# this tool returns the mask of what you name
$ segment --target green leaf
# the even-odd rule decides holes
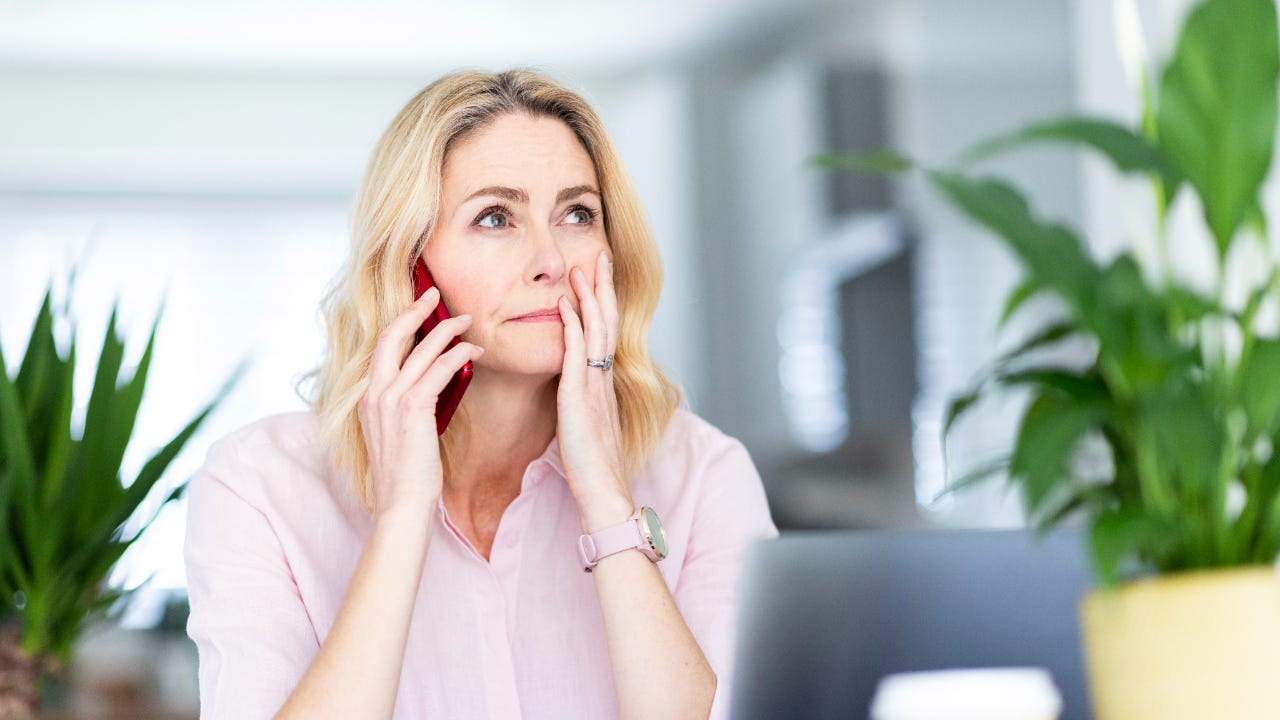
[[[980,385],[979,387],[951,398],[945,414],[942,433],[944,438],[949,435],[954,424],[982,398],[982,390]]]
[[[52,286],[50,286],[44,297],[31,333],[25,355],[14,383],[25,410],[24,417],[33,458],[40,458],[46,455],[50,432],[50,415],[53,410],[43,400],[48,394],[48,387],[59,373],[60,360],[57,354],[53,332],[53,316],[51,310]]]
[[[1010,293],[1005,302],[997,322],[997,328],[1003,328],[1018,309],[1032,297],[1045,290],[1044,286],[1030,280],[1023,280]]]
[[[188,425],[184,428],[163,448],[149,459],[129,488],[126,499],[136,507],[159,479],[168,466],[207,418],[221,403],[248,370],[249,363],[245,360],[237,366],[212,399]]]
[[[1084,117],[1065,117],[1036,123],[1013,132],[983,142],[966,151],[961,157],[961,163],[967,165],[1037,142],[1049,142],[1077,144],[1097,151],[1109,160],[1121,173],[1151,173],[1159,176],[1167,189],[1171,191],[1177,184],[1177,178],[1158,148],[1136,131],[1109,120]]]
[[[1001,384],[1008,386],[1030,385],[1045,389],[1056,390],[1071,401],[1101,407],[1107,400],[1107,388],[1096,374],[1084,374],[1068,368],[1046,367],[1038,367],[1004,373],[999,377]]]
[[[50,651],[64,663],[68,663],[77,639],[91,621],[103,614],[110,615],[123,606],[123,601],[132,595],[135,590],[104,589],[90,605],[78,604],[69,608],[69,612],[62,616],[58,628],[51,637]]]
[[[879,150],[870,152],[857,154],[827,153],[809,158],[808,165],[816,168],[836,170],[850,170],[869,173],[892,174],[906,171],[915,167],[915,163],[909,158],[889,150]]]
[[[1120,255],[1104,269],[1097,290],[1097,312],[1091,328],[1099,340],[1099,364],[1109,384],[1118,395],[1126,397],[1147,391],[1158,392],[1175,368],[1188,366],[1198,361],[1195,351],[1174,334],[1177,327],[1170,319],[1171,308],[1178,307],[1169,300],[1157,295],[1147,286],[1139,266],[1131,255]]]
[[[1103,427],[1102,434],[1112,454],[1113,478],[1110,488],[1114,497],[1122,504],[1141,502],[1142,498],[1138,472],[1138,462],[1134,441],[1130,432],[1131,428],[1129,408],[1113,408],[1114,414]]]
[[[78,574],[88,567],[92,567],[104,546],[117,536],[119,528],[130,518],[163,475],[164,472],[203,423],[222,401],[247,370],[247,364],[242,363],[233,372],[211,402],[168,443],[145,463],[137,478],[128,487],[114,504],[97,510],[93,517],[94,522],[66,564],[70,572]],[[180,485],[164,502],[168,502],[178,497],[182,490]],[[138,536],[150,525],[149,521],[139,530]]]
[[[1007,457],[1000,457],[986,461],[971,469],[959,477],[948,481],[945,488],[934,500],[988,480],[1000,474],[1007,473],[1011,460]]]
[[[1244,221],[1246,227],[1253,231],[1258,237],[1265,241],[1268,236],[1268,225],[1266,215],[1260,204],[1256,201],[1247,209]]]
[[[1280,340],[1272,339],[1256,340],[1249,352],[1243,359],[1239,372],[1240,391],[1239,396],[1247,417],[1248,427],[1254,435],[1270,435],[1280,414]]]
[[[1024,500],[1029,516],[1035,516],[1055,488],[1067,480],[1071,461],[1082,438],[1088,431],[1098,428],[1106,416],[1105,406],[1098,401],[1076,397],[1050,388],[1040,391],[1029,407],[1021,422],[1010,467],[1011,478],[1022,487]]]
[[[1276,122],[1277,83],[1280,72],[1280,51],[1277,46],[1277,24],[1274,0],[1208,0],[1194,9],[1186,21],[1174,55],[1162,75],[1157,112],[1158,144],[1165,155],[1201,196],[1206,220],[1216,242],[1220,258],[1225,256],[1233,235],[1257,200],[1258,191],[1271,163]]]
[[[1058,323],[1045,328],[1025,340],[1018,346],[1004,355],[996,361],[994,370],[987,373],[988,378],[1006,384],[1018,384],[1017,372],[1006,367],[1028,352],[1052,344],[1068,337],[1076,331],[1075,327],[1068,323]],[[982,399],[987,383],[983,380],[967,391],[951,398],[944,416],[942,434],[945,439],[950,433],[955,423]],[[1010,382],[1004,382],[1010,378],[1014,379]]]
[[[109,440],[105,447],[110,452],[102,461],[105,467],[112,468],[113,478],[118,478],[118,470],[121,464],[135,425],[152,359],[160,318],[159,313],[152,326],[145,349],[132,378],[119,387],[111,404],[111,413],[112,421],[109,427]]]
[[[1044,534],[1059,526],[1077,512],[1090,511],[1095,514],[1105,508],[1114,497],[1107,486],[1076,484],[1064,487],[1065,491],[1056,503],[1046,502],[1038,516],[1032,519],[1032,528],[1038,534]]]
[[[76,360],[76,344],[73,337],[66,362],[61,365],[60,374],[50,388],[48,403],[53,410],[49,417],[49,428],[50,438],[44,459],[42,487],[44,491],[41,500],[45,507],[49,507],[62,492],[67,482],[67,472],[74,446],[71,434],[73,403],[74,372]]]
[[[1098,515],[1091,528],[1090,542],[1094,565],[1103,586],[1114,586],[1119,580],[1122,566],[1126,560],[1144,555],[1143,549],[1153,547],[1164,548],[1172,543],[1171,531],[1165,522],[1136,506],[1125,505],[1118,508],[1107,510]]]
[[[997,367],[1003,367],[1021,358],[1028,353],[1054,344],[1079,334],[1079,327],[1073,322],[1058,322],[1050,325],[1033,334],[1013,349],[1005,353],[997,363]]]
[[[1173,319],[1180,325],[1185,325],[1222,312],[1222,308],[1217,302],[1183,286],[1170,283],[1164,290],[1164,298],[1168,305],[1168,310],[1176,314]]]
[[[1006,352],[995,363],[998,371],[1018,360],[1028,353],[1054,344],[1079,334],[1080,330],[1077,324],[1069,321],[1052,323],[1029,336],[1013,349]]]
[[[1270,439],[1273,444],[1270,455],[1260,466],[1253,464],[1247,467],[1242,474],[1246,489],[1246,503],[1232,531],[1234,549],[1241,562],[1273,562],[1280,549],[1280,536],[1273,534],[1267,524],[1267,516],[1280,494],[1280,452],[1275,452],[1280,436],[1273,435]]]
[[[1229,523],[1225,508],[1227,485],[1235,475],[1232,467],[1223,465],[1232,458],[1224,444],[1225,412],[1214,387],[1208,386],[1196,375],[1181,377],[1175,373],[1165,383],[1141,395],[1131,422],[1144,450],[1155,463],[1143,469],[1142,502],[1151,512],[1169,520],[1177,519],[1183,543],[1176,557],[1165,558],[1152,555],[1161,570],[1208,567],[1223,563],[1222,554],[1229,552]]]
[[[55,582],[49,583],[50,593],[49,601],[50,615],[47,632],[49,650],[65,659],[86,622],[129,595],[129,591],[120,591],[106,587],[105,581],[110,569],[130,546],[124,543],[111,543],[99,549],[99,563],[83,573],[61,573]]]
[[[1064,226],[1041,222],[1033,216],[1027,203],[1020,193],[1007,183],[992,179],[976,180],[953,174],[930,173],[929,177],[940,191],[965,213],[1000,237],[1022,262],[1028,271],[1027,281],[1054,291],[1085,324],[1093,320],[1097,309],[1096,288],[1099,278],[1098,270],[1074,233]]]
[[[32,574],[39,575],[42,569],[31,564],[32,558],[41,555],[39,549],[46,540],[40,529],[39,507],[36,497],[36,470],[22,408],[17,389],[8,376],[5,358],[0,350],[0,470],[3,483],[0,487],[0,503],[6,510],[6,520],[9,525],[5,540],[22,544],[14,548],[20,562],[31,569]]]
[[[1265,511],[1265,517],[1258,535],[1258,542],[1252,558],[1253,562],[1275,562],[1277,549],[1280,549],[1280,493],[1275,493]]]
[[[4,593],[0,600],[0,620],[3,616],[4,609],[12,603],[13,594],[15,590],[29,586],[31,581],[29,567],[23,552],[24,541],[15,531],[12,525],[12,499],[14,484],[11,470],[0,464],[0,538],[5,538],[6,542],[0,542],[0,592]]]
[[[1222,435],[1223,413],[1210,388],[1189,382],[1179,385],[1169,384],[1159,392],[1142,397],[1135,420],[1156,441],[1156,449],[1166,469],[1167,479],[1176,482],[1184,505],[1180,510],[1188,513],[1192,510],[1185,504],[1209,500],[1219,488],[1217,476],[1222,450]]]
[[[117,384],[123,360],[124,345],[116,330],[118,308],[113,307],[105,334],[94,383],[85,415],[83,438],[71,465],[71,471],[77,479],[79,493],[83,501],[77,504],[77,514],[73,520],[77,538],[85,538],[102,509],[113,505],[122,492],[118,475],[122,449],[114,445],[116,414],[114,408],[117,392]]]

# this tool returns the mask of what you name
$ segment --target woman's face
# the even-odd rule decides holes
[[[599,253],[608,250],[599,185],[591,159],[570,128],[559,119],[508,112],[456,142],[445,158],[440,215],[422,254],[451,315],[471,314],[474,322],[462,338],[487,350],[475,364],[490,372],[551,376],[560,373],[564,353],[563,326],[556,308],[559,296],[565,296],[576,310],[580,306],[569,284],[569,270],[580,267],[593,287]]]

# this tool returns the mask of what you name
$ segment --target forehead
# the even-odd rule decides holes
[[[520,187],[535,181],[572,185],[579,184],[596,184],[596,173],[590,157],[572,129],[560,119],[523,113],[506,113],[459,139],[449,150],[445,158],[443,178],[446,192],[467,192],[469,188],[498,184]],[[531,193],[537,188],[528,187]]]

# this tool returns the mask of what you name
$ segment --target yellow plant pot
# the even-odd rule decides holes
[[[1276,690],[1280,669],[1280,573],[1272,566],[1185,573],[1130,583],[1114,590],[1094,590],[1084,598],[1081,608],[1083,642],[1095,720],[1183,720],[1280,718],[1280,693]]]

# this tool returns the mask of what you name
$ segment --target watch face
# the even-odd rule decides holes
[[[664,529],[655,511],[651,508],[644,506],[642,514],[643,522],[648,531],[651,546],[655,553],[660,559],[666,557],[668,548]]]

